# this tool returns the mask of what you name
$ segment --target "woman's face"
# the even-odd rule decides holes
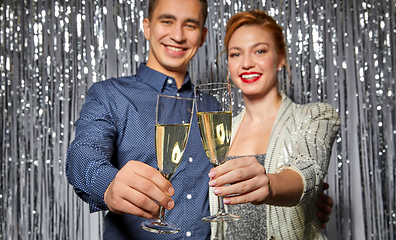
[[[229,42],[228,51],[228,66],[233,83],[239,88],[240,88],[244,95],[254,97],[260,97],[264,96],[270,91],[277,91],[277,72],[279,68],[283,66],[283,58],[278,57],[275,48],[274,42],[270,32],[256,25],[246,25],[237,29],[231,37]]]

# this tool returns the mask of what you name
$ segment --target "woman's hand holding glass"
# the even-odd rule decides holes
[[[255,157],[244,157],[237,159],[233,159],[211,170],[209,174],[211,178],[210,186],[216,187],[214,193],[218,196],[222,197],[227,196],[223,201],[227,204],[241,204],[245,203],[260,204],[266,204],[280,206],[294,206],[301,197],[301,192],[304,184],[300,181],[301,177],[295,170],[285,168],[279,172],[272,174],[267,174],[263,165],[259,163]]]
[[[263,165],[259,163],[255,157],[241,157],[243,158],[232,159],[217,167],[211,169],[209,176],[211,179],[208,186],[215,187],[214,191],[215,195],[222,197],[225,204],[242,204],[246,203],[261,204],[271,199],[270,184],[269,186],[270,180]]]

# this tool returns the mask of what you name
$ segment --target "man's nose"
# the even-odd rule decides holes
[[[175,41],[176,42],[184,42],[186,40],[183,28],[183,26],[175,26],[172,30],[170,35],[171,39]]]

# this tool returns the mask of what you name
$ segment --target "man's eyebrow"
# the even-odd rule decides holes
[[[159,15],[157,19],[159,20],[166,19],[177,20],[175,16],[171,14],[161,14],[163,15]],[[201,23],[199,20],[191,18],[189,18],[185,20],[185,22],[192,23],[198,25],[202,24]]]
[[[187,22],[195,24],[199,26],[201,24],[200,21],[195,19],[190,18],[185,21],[186,22]]]
[[[176,20],[176,17],[174,15],[168,14],[161,14],[163,15],[159,15],[157,19],[159,20],[164,19],[169,19]]]

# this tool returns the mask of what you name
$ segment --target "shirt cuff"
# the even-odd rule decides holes
[[[92,212],[97,211],[97,207],[98,208],[102,210],[108,210],[108,208],[104,200],[104,194],[110,184],[114,179],[117,173],[118,173],[118,169],[114,168],[115,167],[111,167],[106,169],[106,172],[102,171],[99,172],[97,177],[94,182],[92,188],[92,193],[91,197],[94,204],[90,204],[90,211]]]

